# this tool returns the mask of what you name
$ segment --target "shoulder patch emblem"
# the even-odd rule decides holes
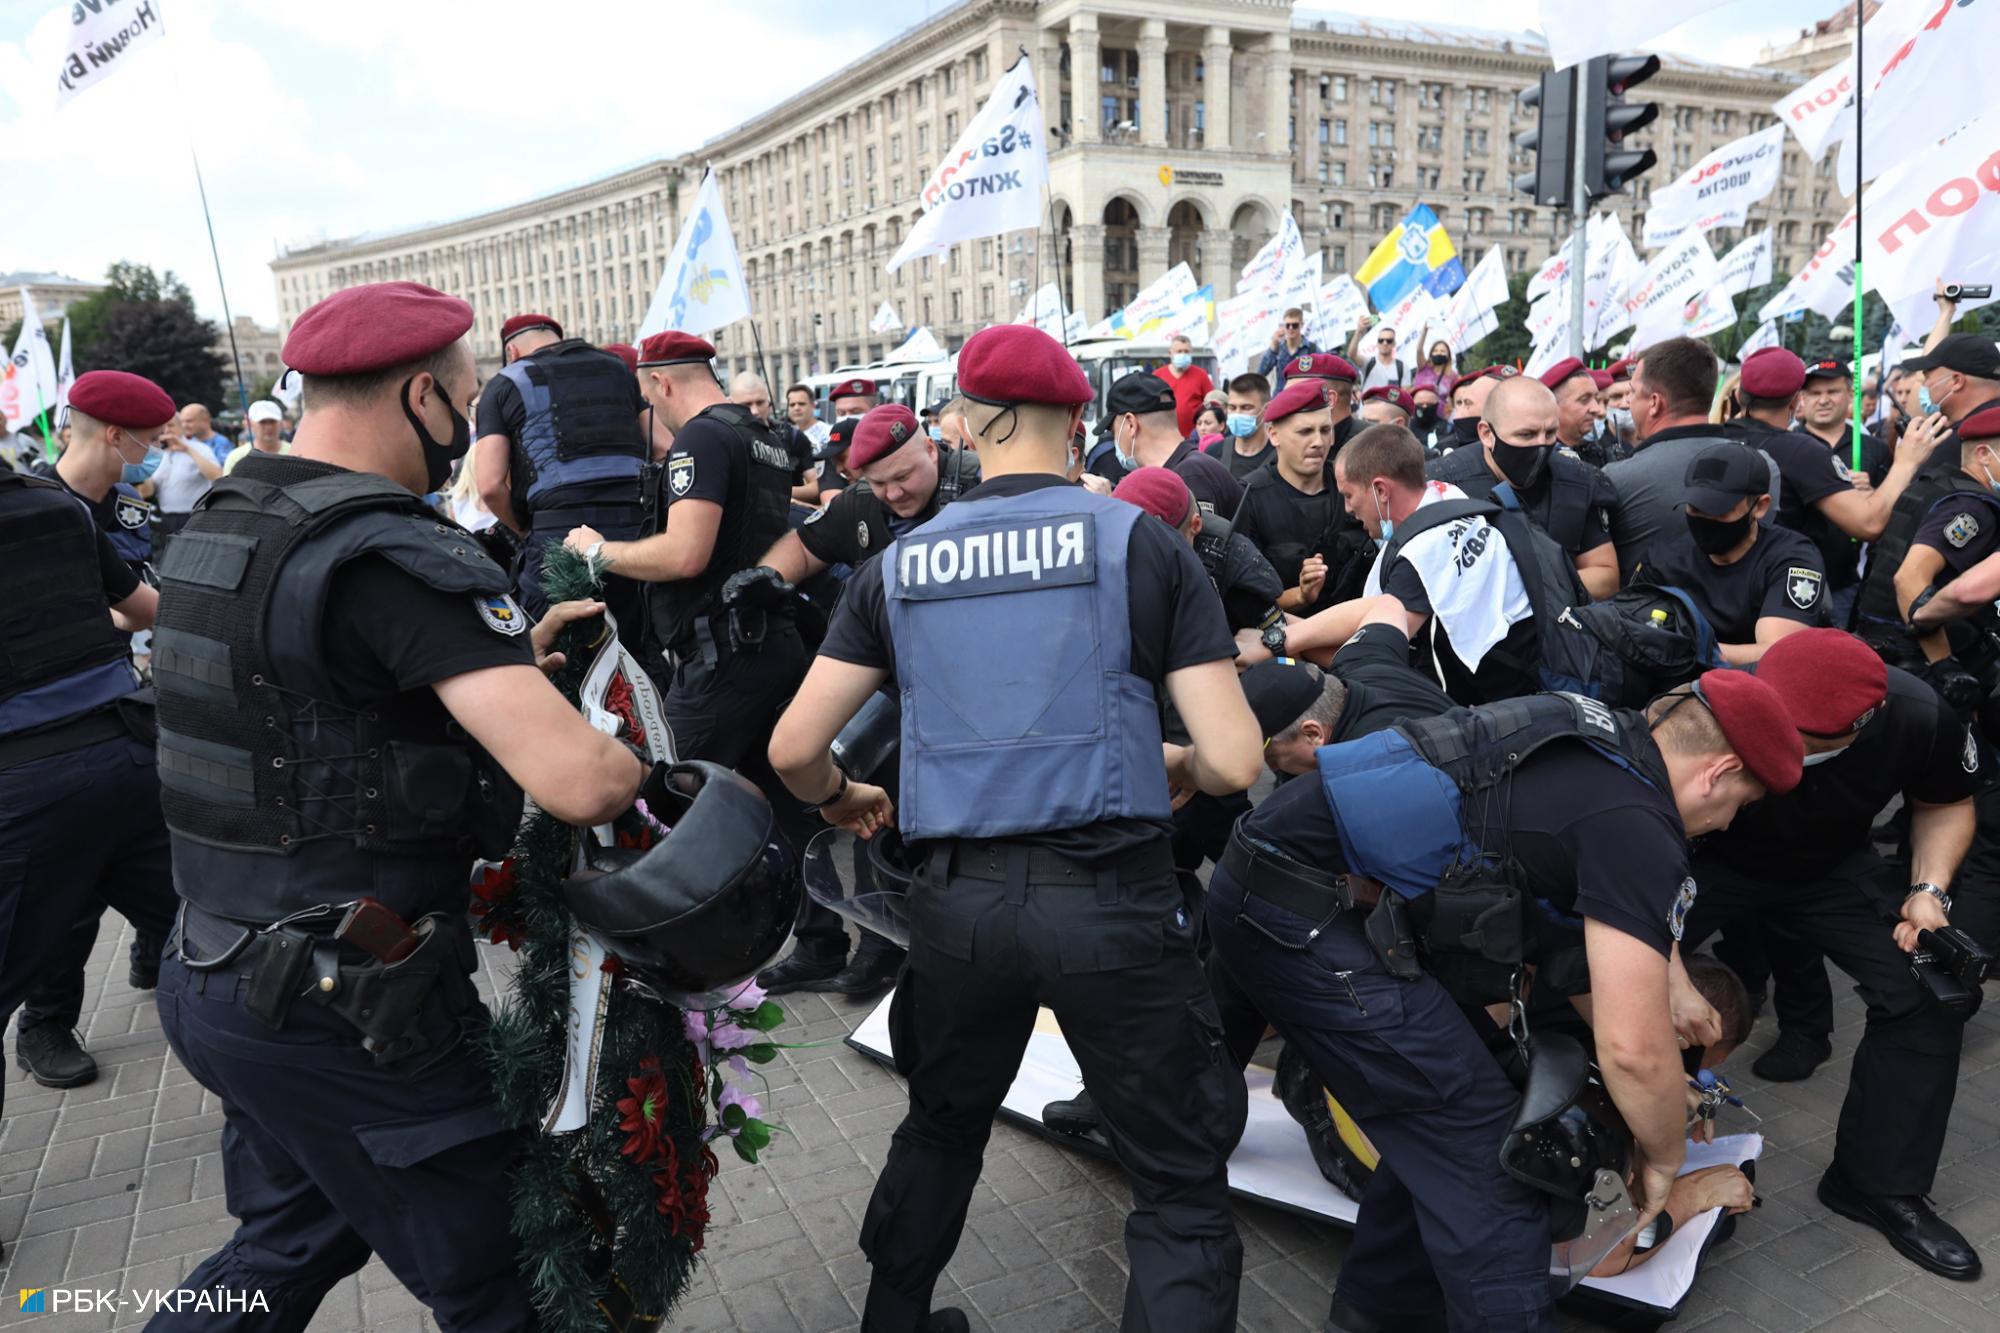
[[[116,503],[114,514],[117,522],[126,529],[136,530],[146,526],[154,507],[145,501],[136,497],[121,496]]]
[[[1978,774],[1980,766],[1979,749],[1977,734],[1968,728],[1962,754],[1962,768],[1969,774]]]
[[[695,459],[689,455],[674,455],[668,460],[668,478],[670,491],[674,497],[685,496],[691,488],[695,477]]]
[[[1963,512],[1954,516],[1942,531],[1947,542],[1954,548],[1962,548],[1979,534],[1980,526],[1975,516],[1969,512]]]
[[[1695,880],[1690,876],[1683,880],[1669,914],[1668,923],[1671,935],[1677,942],[1683,938],[1686,919],[1696,900],[1698,891]]]
[[[1809,610],[1818,603],[1824,576],[1820,571],[1804,567],[1789,567],[1786,576],[1786,592],[1791,602],[1800,610]]]
[[[827,512],[824,506],[814,508],[803,520],[802,526],[809,526],[819,521]]]
[[[474,597],[474,605],[482,621],[497,633],[507,636],[516,636],[527,630],[528,624],[526,617],[512,597],[506,593]]]
[[[870,546],[871,539],[869,526],[865,520],[856,523],[856,539],[859,546],[865,550]]]

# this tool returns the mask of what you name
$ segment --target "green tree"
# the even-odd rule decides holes
[[[149,266],[120,259],[106,270],[106,288],[71,306],[68,312],[72,330],[73,354],[79,366],[107,364],[101,360],[91,360],[94,348],[113,312],[127,303],[170,303],[184,307],[190,317],[195,317],[191,293],[185,283],[171,270],[159,275]]]
[[[1500,325],[1495,331],[1463,351],[1459,358],[1460,366],[1471,369],[1495,364],[1524,362],[1532,353],[1532,344],[1527,331],[1528,304],[1526,290],[1531,274],[1521,272],[1508,274],[1509,300],[1493,312]]]
[[[146,376],[160,385],[177,403],[200,402],[219,410],[223,405],[223,360],[213,349],[217,333],[214,325],[196,315],[190,302],[167,300],[126,300],[105,311],[88,352],[76,351],[77,370],[118,369]]]

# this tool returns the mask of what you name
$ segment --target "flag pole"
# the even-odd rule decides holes
[[[1866,177],[1862,169],[1863,157],[1864,120],[1862,114],[1865,77],[1862,59],[1863,46],[1864,0],[1855,0],[1854,22],[1855,82],[1855,198],[1854,275],[1852,325],[1852,389],[1851,469],[1857,473],[1862,469],[1864,313],[1862,196],[1865,192]],[[1886,365],[1878,365],[1878,376],[1886,377]]]
[[[198,156],[190,140],[190,153],[219,288],[230,346],[238,383],[240,405],[246,416],[248,411],[247,384],[244,378],[242,362],[238,346],[211,215]]]

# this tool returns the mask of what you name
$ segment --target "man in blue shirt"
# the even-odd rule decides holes
[[[232,441],[214,431],[211,413],[207,407],[198,403],[190,403],[180,410],[183,437],[188,443],[202,445],[209,450],[218,466],[223,464],[234,446]]]

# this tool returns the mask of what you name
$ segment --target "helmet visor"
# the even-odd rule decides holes
[[[900,869],[900,842],[893,848],[884,840],[895,840],[894,831],[879,832],[872,841],[865,841],[843,828],[830,828],[813,837],[803,859],[803,881],[811,899],[858,926],[907,949],[910,937],[906,873]]]
[[[1586,1214],[1582,1230],[1574,1239],[1555,1243],[1552,1249],[1551,1272],[1559,1296],[1571,1290],[1637,1228],[1641,1212],[1621,1175],[1607,1168],[1597,1170],[1593,1187],[1581,1202]]]

